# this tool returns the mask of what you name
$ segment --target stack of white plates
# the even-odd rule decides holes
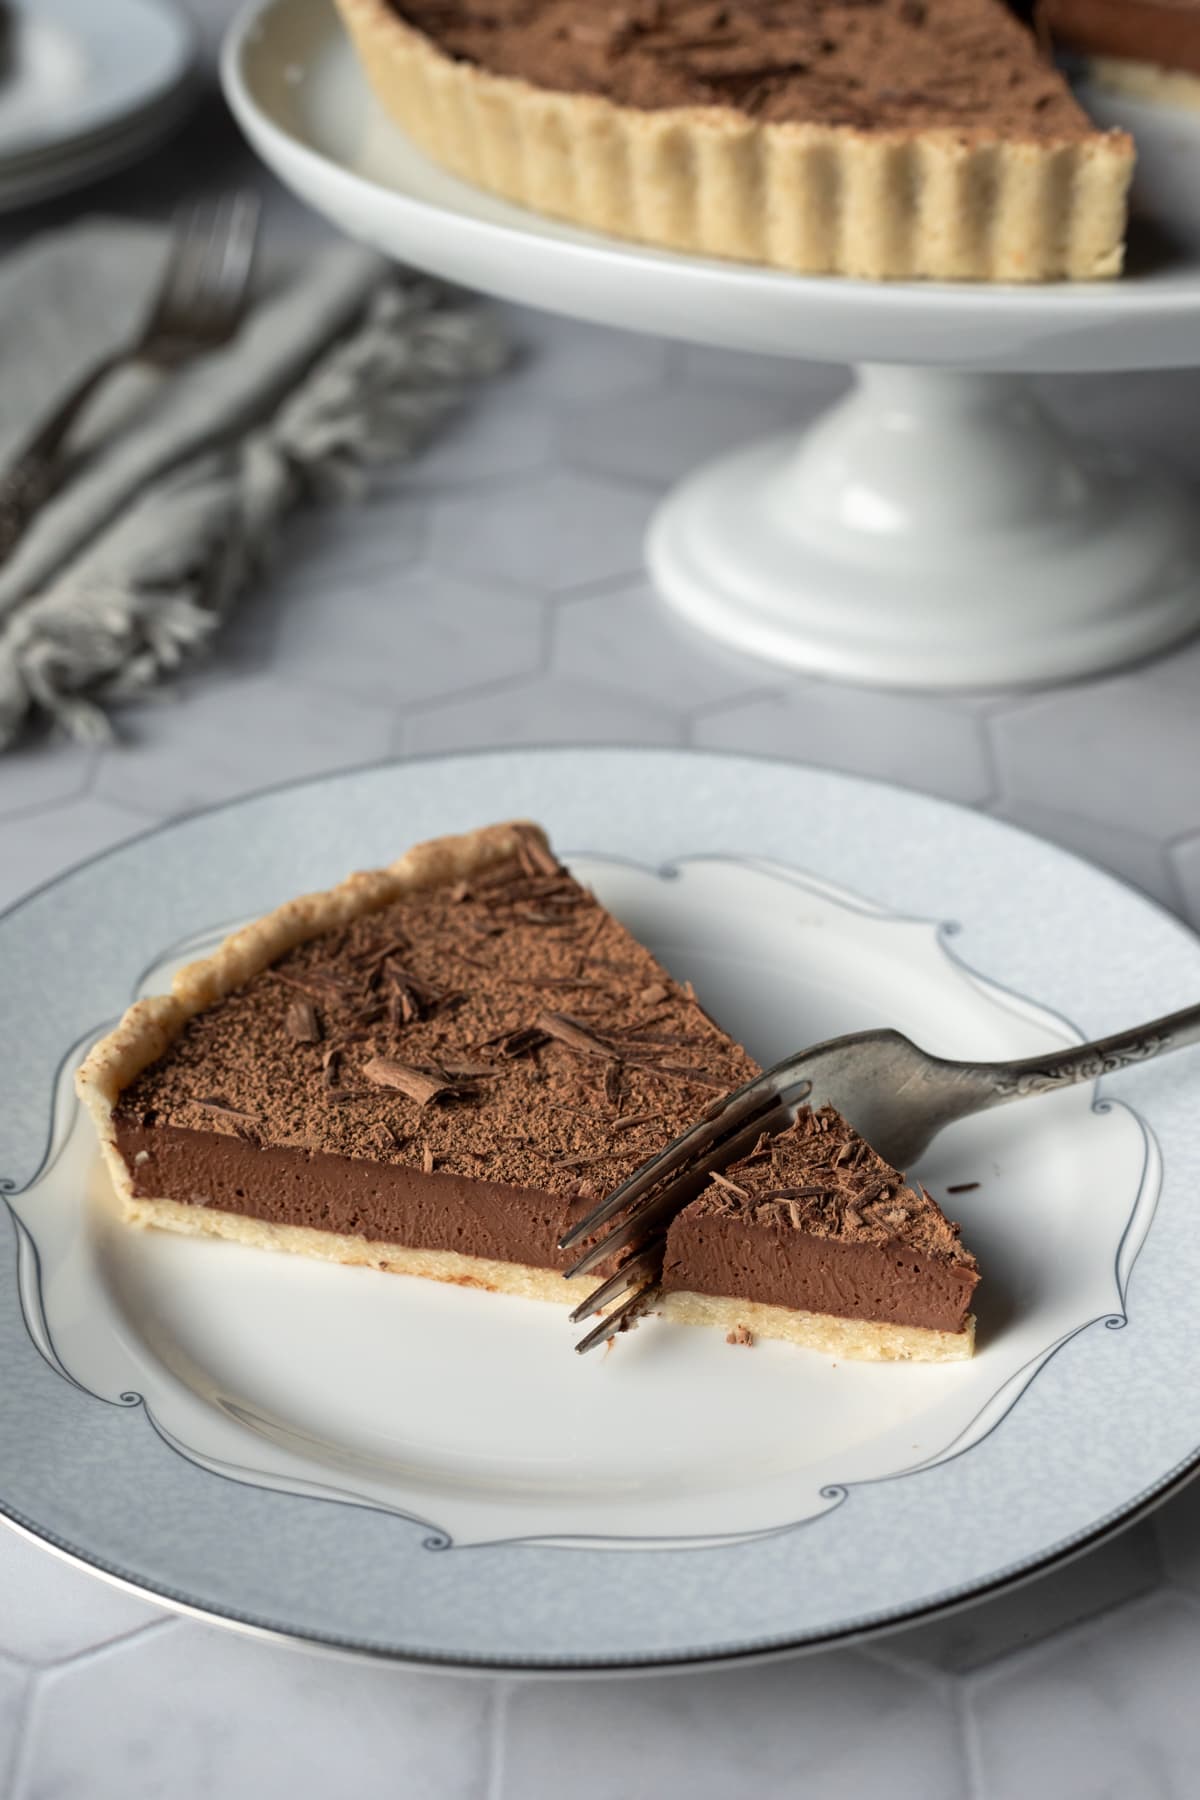
[[[192,99],[196,46],[188,21],[161,0],[18,0],[0,9],[0,213],[81,186],[136,160],[180,121]]]

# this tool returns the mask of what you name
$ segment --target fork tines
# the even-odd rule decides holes
[[[716,1105],[691,1129],[646,1164],[560,1238],[560,1248],[569,1249],[624,1213],[606,1233],[589,1246],[567,1272],[569,1278],[587,1272],[629,1245],[636,1246],[634,1255],[575,1309],[571,1316],[574,1323],[603,1308],[613,1296],[640,1278],[643,1284],[611,1311],[575,1346],[582,1353],[605,1339],[647,1305],[658,1290],[666,1229],[673,1217],[703,1189],[711,1172],[726,1165],[755,1144],[762,1133],[777,1131],[791,1117],[774,1080],[760,1076]]]

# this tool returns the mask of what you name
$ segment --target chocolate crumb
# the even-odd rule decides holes
[[[656,1005],[669,998],[669,991],[665,985],[660,983],[652,983],[641,991],[639,998],[644,1005]]]
[[[435,1153],[429,1145],[426,1145],[423,1150],[422,1157],[422,1164],[423,1172],[427,1174],[433,1173],[435,1169],[436,1161]]]
[[[739,1346],[752,1347],[755,1341],[753,1334],[743,1324],[738,1324],[726,1334],[726,1344]]]

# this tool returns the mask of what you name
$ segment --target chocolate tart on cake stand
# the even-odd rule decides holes
[[[754,443],[702,467],[666,497],[651,525],[646,554],[663,598],[696,627],[746,652],[833,677],[903,687],[987,687],[1054,682],[1112,667],[1166,647],[1200,625],[1200,510],[1180,482],[1112,445],[1072,439],[1041,407],[1027,378],[1036,374],[1183,367],[1200,361],[1200,117],[1088,93],[1093,118],[1132,129],[1140,152],[1128,273],[1120,281],[1024,287],[803,278],[756,266],[679,255],[561,225],[471,187],[430,163],[380,111],[328,0],[254,0],[227,38],[222,69],[227,98],[252,144],[287,186],[345,230],[403,260],[477,289],[579,318],[721,347],[853,364],[853,390],[806,431]]]

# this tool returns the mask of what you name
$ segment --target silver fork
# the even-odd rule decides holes
[[[1002,1063],[955,1062],[927,1054],[896,1030],[879,1030],[839,1037],[795,1054],[706,1109],[697,1124],[646,1163],[560,1239],[559,1249],[569,1250],[623,1214],[616,1224],[589,1247],[566,1273],[579,1276],[627,1246],[634,1252],[621,1268],[572,1311],[571,1322],[579,1322],[625,1295],[575,1347],[582,1353],[594,1347],[651,1303],[658,1290],[664,1239],[668,1223],[703,1188],[712,1170],[719,1172],[750,1150],[762,1134],[774,1135],[793,1121],[801,1105],[836,1107],[884,1159],[900,1170],[910,1167],[946,1125],[976,1113],[1102,1076],[1200,1041],[1199,1004],[1115,1035],[1044,1056]]]
[[[244,316],[257,241],[259,204],[255,196],[242,192],[209,207],[196,207],[180,219],[160,286],[145,323],[135,338],[90,369],[51,413],[0,478],[0,560],[10,553],[36,512],[56,490],[65,466],[61,453],[75,423],[98,389],[118,368],[139,364],[172,369],[200,352],[220,346],[232,337]]]

